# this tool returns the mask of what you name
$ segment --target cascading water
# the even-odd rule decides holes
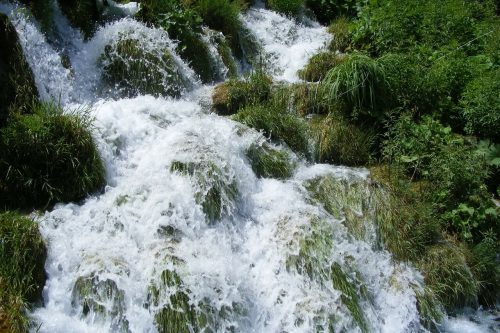
[[[63,68],[60,55],[28,19],[16,13],[14,7],[2,4],[0,11],[8,12],[13,19],[42,97],[55,99],[67,106],[90,105],[95,119],[95,135],[107,172],[107,185],[104,192],[88,198],[82,203],[60,204],[39,219],[40,230],[48,246],[47,272],[48,278],[44,291],[44,306],[31,314],[41,324],[36,332],[158,332],[164,320],[179,320],[178,332],[363,332],[417,332],[426,330],[420,325],[415,292],[421,289],[422,276],[408,265],[396,263],[377,245],[367,171],[326,165],[309,165],[295,156],[284,147],[268,146],[263,136],[228,119],[204,112],[200,104],[212,87],[200,87],[192,71],[174,52],[174,44],[163,31],[149,28],[129,18],[112,23],[100,29],[92,40],[83,43],[60,17],[55,20],[72,65],[72,70]],[[166,47],[174,55],[176,66],[193,91],[185,90],[181,99],[146,96],[119,99],[112,86],[103,87],[101,58],[106,46],[115,42],[124,35],[131,36],[152,51]],[[329,38],[323,28],[303,26],[265,9],[254,9],[243,16],[244,22],[262,44],[277,79],[297,81],[296,72]],[[297,168],[290,180],[257,178],[245,153],[255,145],[288,152]],[[315,199],[315,188],[326,182],[342,188],[357,188],[357,195],[339,195],[339,214],[331,215]],[[357,226],[349,225],[347,212],[356,216]]]

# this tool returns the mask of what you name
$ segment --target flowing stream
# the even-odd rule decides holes
[[[95,119],[94,135],[107,170],[107,185],[102,193],[96,194],[79,203],[59,204],[39,218],[40,229],[48,247],[46,267],[48,278],[44,291],[44,306],[31,313],[40,324],[39,333],[120,332],[165,332],[160,323],[167,310],[187,302],[189,307],[176,311],[182,319],[193,313],[181,332],[426,332],[421,325],[416,302],[416,292],[422,289],[422,275],[410,266],[393,261],[390,254],[378,245],[369,189],[369,175],[366,170],[327,165],[312,165],[290,153],[297,169],[289,180],[257,178],[245,153],[253,145],[264,145],[265,138],[259,132],[244,127],[230,119],[211,114],[208,107],[213,86],[201,84],[187,63],[174,53],[175,43],[161,30],[149,28],[128,17],[102,26],[92,39],[85,42],[78,31],[71,27],[56,7],[56,40],[48,42],[37,26],[13,5],[2,3],[0,9],[13,19],[42,100],[54,99],[69,109],[88,108]],[[132,35],[147,49],[169,48],[185,83],[180,99],[146,96],[121,98],[115,89],[103,83],[100,59],[106,47],[124,34]],[[296,71],[330,39],[325,28],[313,23],[303,25],[262,8],[254,8],[241,16],[243,23],[261,45],[276,80],[297,81]],[[310,184],[325,179],[354,190],[343,200],[359,218],[364,235],[356,237],[346,223],[345,210],[333,217],[311,195]],[[482,331],[481,324],[453,322],[448,325],[451,332],[455,324],[474,333]],[[215,196],[217,215],[212,217],[206,210]],[[71,69],[62,65],[64,56],[70,59]],[[220,58],[215,47],[211,46],[214,58]],[[286,147],[271,145],[274,150],[287,150]]]

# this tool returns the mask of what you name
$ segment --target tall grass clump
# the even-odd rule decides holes
[[[251,165],[252,169],[257,176],[258,177],[269,178],[286,179],[292,176],[294,170],[296,165],[286,150],[279,150],[273,148],[269,145],[265,143],[261,145],[253,144],[248,148],[246,153]]]
[[[355,125],[347,122],[340,117],[330,114],[324,118],[312,122],[311,131],[316,144],[315,149],[316,160],[321,163],[331,163],[352,166],[356,166],[365,165],[370,160],[371,151],[372,137],[369,132],[362,130]]]
[[[89,131],[91,124],[91,119],[83,114],[64,114],[62,108],[52,103],[42,103],[33,106],[33,114],[20,116],[0,130],[0,187],[0,199],[2,199],[2,206],[24,208],[45,207],[60,201],[66,202],[82,199],[88,194],[98,190],[104,185],[104,168],[94,141]]]
[[[0,213],[0,324],[0,328],[6,332],[27,332],[30,322],[26,315],[30,305],[40,300],[46,277],[44,269],[46,254],[46,249],[36,223],[30,219],[13,212]]]
[[[320,81],[325,77],[329,70],[335,67],[344,61],[345,57],[332,52],[324,52],[317,54],[310,58],[306,66],[298,72],[299,77],[303,80],[311,82],[316,82]]]
[[[383,117],[378,111],[382,104],[388,89],[388,84],[386,79],[384,67],[376,60],[362,54],[357,53],[350,56],[344,61],[329,71],[321,83],[321,87],[324,98],[332,103],[342,103],[349,117],[358,118],[365,116],[379,120]]]
[[[272,140],[279,143],[284,143],[295,152],[306,156],[309,154],[307,128],[306,124],[296,116],[287,112],[287,110],[268,103],[269,104],[259,104],[246,107],[233,116],[233,119],[255,129],[260,130],[268,137]]]
[[[231,79],[215,87],[212,97],[213,108],[219,115],[232,115],[245,106],[258,104],[264,102],[270,98],[272,85],[272,79],[265,72],[258,70],[253,72],[244,80]]]

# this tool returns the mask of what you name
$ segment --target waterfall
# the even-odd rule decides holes
[[[424,283],[421,274],[409,265],[396,262],[377,242],[372,193],[368,170],[309,163],[282,146],[268,144],[272,149],[288,153],[295,167],[292,178],[285,180],[256,177],[246,153],[251,146],[264,146],[265,139],[262,134],[226,118],[208,113],[202,106],[214,87],[201,85],[193,71],[175,52],[175,44],[163,30],[147,27],[131,18],[123,18],[101,27],[90,41],[85,42],[56,10],[56,24],[60,46],[49,43],[33,22],[10,5],[1,4],[0,11],[8,13],[13,20],[42,98],[56,100],[68,107],[89,106],[95,119],[94,135],[107,170],[107,185],[103,192],[89,197],[80,203],[60,204],[37,219],[48,248],[47,273],[43,307],[34,309],[32,315],[40,325],[36,333],[158,332],[164,318],[188,320],[191,332],[426,332],[420,323],[416,295]],[[248,10],[243,16],[243,23],[261,44],[276,80],[297,81],[296,73],[330,38],[325,29],[315,24],[305,25],[262,8]],[[122,94],[120,88],[104,83],[103,69],[107,64],[102,55],[125,36],[139,43],[140,48],[160,58],[162,50],[168,50],[179,78],[179,97]],[[330,214],[315,198],[315,185],[328,182],[339,191],[339,214]],[[344,205],[349,205],[357,225],[351,226]],[[71,68],[63,67],[62,54],[69,56]],[[210,46],[216,60],[220,60],[215,47]],[[175,305],[184,311],[171,310]],[[353,228],[363,229],[356,235]]]

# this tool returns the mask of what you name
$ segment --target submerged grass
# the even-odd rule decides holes
[[[285,150],[274,149],[269,145],[265,143],[261,145],[254,144],[250,146],[246,153],[247,156],[250,161],[253,171],[258,177],[269,178],[286,179],[291,177],[295,168],[295,164],[291,159],[291,155]]]

